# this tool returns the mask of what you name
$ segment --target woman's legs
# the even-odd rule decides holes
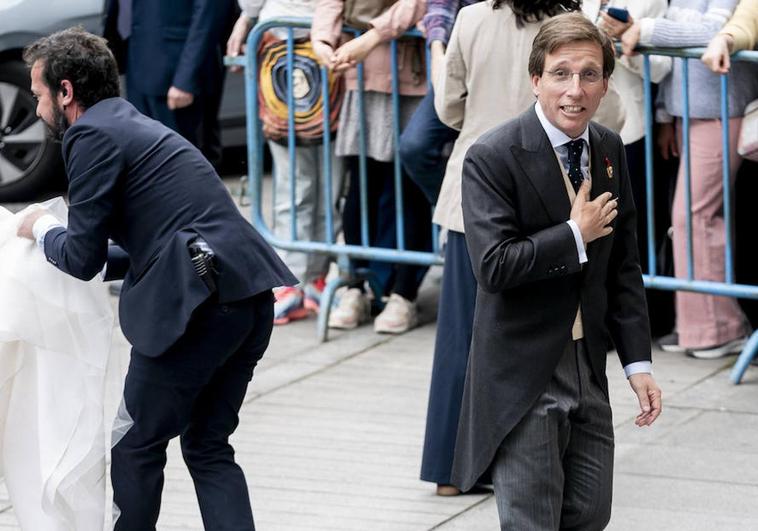
[[[692,120],[690,127],[690,143],[692,210],[692,231],[694,278],[701,280],[725,281],[725,264],[724,253],[726,238],[733,235],[725,235],[723,210],[721,120]],[[747,331],[745,318],[735,298],[683,292],[676,292],[677,329],[681,346],[693,349],[702,349],[722,345],[745,335]],[[686,208],[685,203],[684,161],[680,166],[672,211],[674,233],[673,244],[676,278],[687,278]],[[736,148],[741,118],[732,118],[730,122],[730,182],[733,186],[740,160]]]

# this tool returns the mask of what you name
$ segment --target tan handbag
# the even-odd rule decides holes
[[[366,30],[370,28],[370,21],[385,12],[388,8],[394,4],[398,0],[344,0],[343,20],[346,25],[362,30]]]
[[[737,150],[739,155],[747,159],[758,161],[758,100],[754,100],[746,107],[742,121]]]

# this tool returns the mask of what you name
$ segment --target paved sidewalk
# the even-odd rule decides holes
[[[439,271],[433,271],[421,298],[424,326],[399,337],[378,335],[368,326],[346,333],[334,333],[327,343],[317,344],[313,319],[274,329],[273,341],[253,380],[234,439],[238,459],[248,476],[258,531],[335,530],[497,530],[496,509],[491,495],[467,495],[443,499],[433,495],[433,486],[418,480],[435,327],[433,321]],[[758,368],[750,368],[742,385],[733,387],[726,378],[733,358],[709,362],[656,351],[654,363],[657,378],[664,391],[664,413],[652,429],[634,428],[635,403],[615,356],[609,357],[609,375],[616,428],[617,446],[613,518],[609,530],[758,530],[758,467],[753,461],[758,455]],[[171,445],[159,530],[202,530],[193,488],[176,445]],[[12,509],[0,502],[0,529],[18,529]],[[123,365],[128,354],[127,344],[117,332],[114,354]]]

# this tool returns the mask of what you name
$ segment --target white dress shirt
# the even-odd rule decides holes
[[[539,102],[536,102],[535,109],[537,116],[544,130],[564,169],[568,170],[568,149],[565,144],[573,140],[582,139],[585,143],[585,147],[582,151],[580,163],[583,179],[591,180],[589,164],[590,156],[589,131],[588,126],[577,138],[572,138],[556,127],[549,121],[542,110]],[[584,265],[588,260],[585,247],[578,225],[572,220],[565,221],[571,228],[577,248],[579,263]],[[652,373],[652,365],[650,361],[639,361],[624,366],[624,371],[627,378],[636,373]]]

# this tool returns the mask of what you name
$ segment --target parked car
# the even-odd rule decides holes
[[[61,175],[60,146],[48,137],[45,125],[35,115],[36,102],[31,94],[29,73],[21,58],[23,47],[44,35],[75,25],[81,25],[91,32],[101,33],[104,0],[0,0],[0,202],[28,200],[49,186],[53,180]]]
[[[63,172],[59,144],[48,137],[45,125],[35,114],[36,102],[31,94],[29,72],[21,58],[23,48],[38,38],[68,27],[80,25],[92,33],[102,34],[103,16],[106,0],[0,0],[0,202],[31,201],[48,191],[57,183],[62,182]],[[242,75],[227,75],[224,97],[220,113],[222,146],[226,147],[245,146],[245,112],[244,81]],[[239,149],[230,158],[243,158]],[[237,167],[241,161],[231,161],[233,167]]]

